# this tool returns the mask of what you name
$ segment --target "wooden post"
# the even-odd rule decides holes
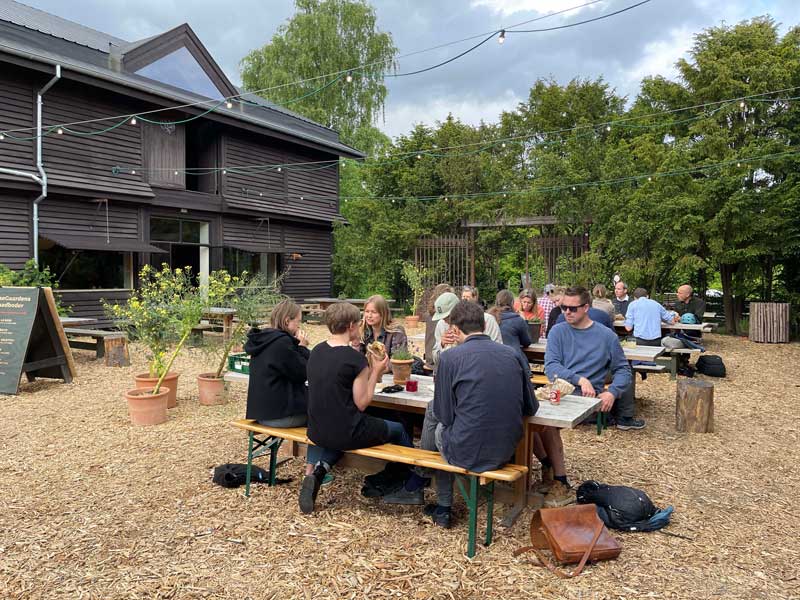
[[[690,379],[680,379],[677,384],[676,401],[676,430],[680,432],[705,433],[714,431],[714,387],[712,383],[706,381]]]
[[[788,343],[790,334],[789,309],[789,303],[751,302],[750,306],[749,339],[755,342],[778,343]]]
[[[129,366],[130,362],[127,344],[127,337],[123,334],[116,336],[108,336],[103,339],[105,354],[105,365],[111,367],[118,367]]]

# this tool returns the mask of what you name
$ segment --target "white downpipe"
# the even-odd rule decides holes
[[[33,207],[33,258],[38,266],[39,261],[39,244],[38,240],[39,234],[39,205],[47,196],[47,176],[43,166],[42,147],[42,116],[43,96],[61,77],[61,67],[58,63],[55,67],[55,75],[37,94],[37,119],[36,142],[36,164],[39,175],[39,182],[41,186],[41,194],[34,200]]]

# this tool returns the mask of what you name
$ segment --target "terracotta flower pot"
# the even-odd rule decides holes
[[[169,394],[167,404],[167,408],[173,408],[177,406],[177,396],[178,378],[180,374],[177,372],[169,371],[163,381],[161,386],[169,389]],[[158,377],[150,377],[148,372],[136,375],[135,376],[136,388],[154,388],[158,381]]]
[[[171,389],[162,386],[157,394],[152,394],[153,387],[147,388],[137,388],[126,392],[125,395],[128,405],[130,419],[133,425],[142,426],[156,425],[168,421],[167,402]]]
[[[197,376],[199,394],[199,404],[206,406],[225,404],[227,401],[227,391],[224,379],[221,377],[217,377],[213,373],[204,373]]]
[[[420,316],[415,315],[405,317],[405,323],[408,328],[415,328],[419,326]]]
[[[393,378],[394,383],[398,385],[404,385],[410,377],[413,363],[413,359],[403,360],[399,360],[391,359]]]

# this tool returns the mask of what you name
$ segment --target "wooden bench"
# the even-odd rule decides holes
[[[69,347],[79,349],[94,350],[98,359],[104,358],[106,353],[106,342],[110,340],[117,340],[121,338],[127,340],[127,336],[123,333],[119,331],[101,330],[74,328],[64,328],[64,333],[68,335]],[[93,338],[93,342],[82,341],[74,338]]]
[[[675,349],[665,348],[662,358],[657,356],[656,361],[670,370],[670,379],[674,381],[677,377],[677,366],[679,356],[686,356],[691,359],[692,355],[699,356],[702,352],[701,350],[688,348],[677,348]]]
[[[663,364],[659,365],[635,365],[631,368],[636,372],[657,373],[661,373],[667,370],[667,366]]]
[[[494,481],[514,482],[527,474],[528,468],[522,465],[508,464],[500,469],[478,473],[447,463],[439,453],[415,448],[410,448],[393,444],[384,444],[368,448],[346,451],[348,453],[388,462],[393,462],[453,473],[461,477],[456,478],[457,487],[464,497],[469,510],[467,555],[471,558],[475,555],[477,528],[477,511],[479,498],[483,495],[487,500],[487,517],[485,543],[487,547],[492,541],[492,526],[494,499]],[[252,462],[254,458],[270,453],[269,474],[269,486],[275,485],[278,450],[283,440],[309,445],[314,445],[307,437],[305,427],[291,428],[276,428],[263,426],[252,420],[236,420],[231,425],[249,432],[245,496],[249,496]],[[466,487],[460,478],[464,478],[468,481]]]
[[[215,328],[213,324],[207,323],[199,323],[192,327],[190,334],[190,345],[195,346],[199,346],[203,344],[204,334],[205,331],[213,331]]]

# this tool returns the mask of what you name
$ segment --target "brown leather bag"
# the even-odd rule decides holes
[[[536,510],[531,520],[530,531],[532,545],[515,550],[514,557],[530,550],[534,552],[541,564],[560,577],[571,578],[580,574],[587,561],[615,559],[621,553],[621,545],[608,531],[598,516],[595,504],[584,504],[558,508]],[[540,550],[549,548],[558,562],[570,564],[578,563],[576,569],[570,573],[565,572],[554,565]]]

